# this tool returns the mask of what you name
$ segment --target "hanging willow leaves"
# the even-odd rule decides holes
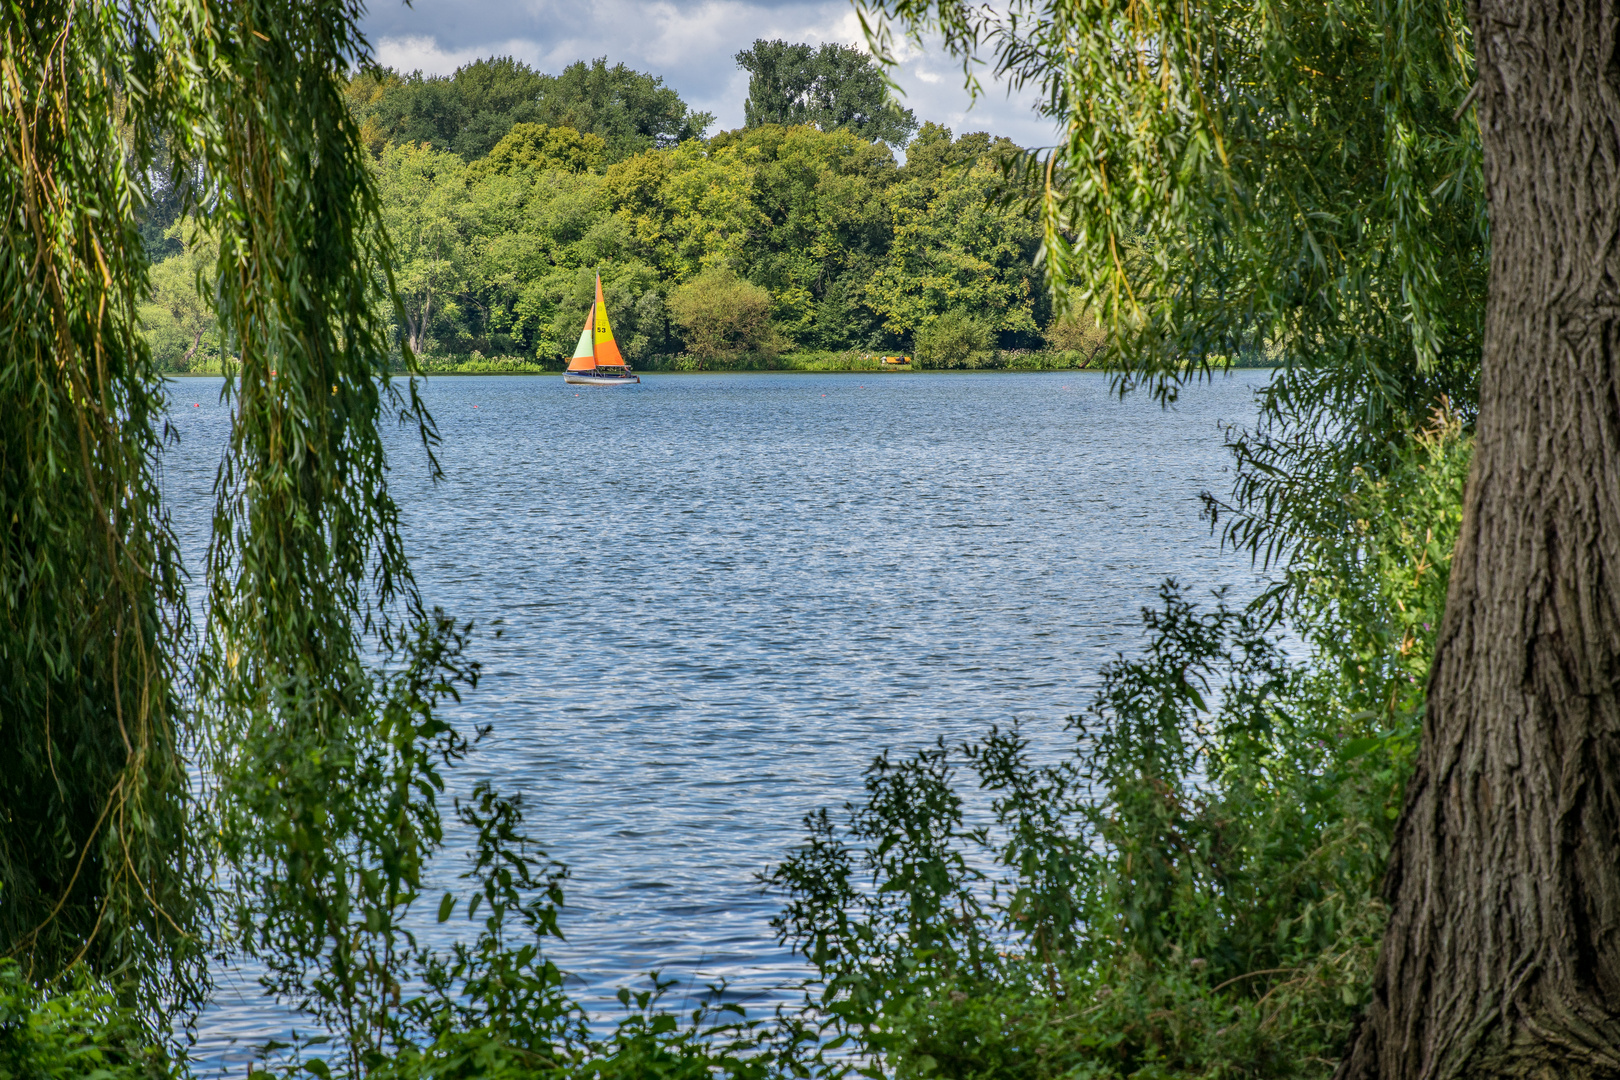
[[[396,304],[368,161],[341,95],[343,74],[368,60],[356,2],[149,1],[0,6],[4,226],[0,238],[0,318],[8,343],[0,368],[0,521],[0,744],[9,754],[0,819],[0,948],[25,960],[32,981],[49,982],[79,960],[157,1007],[196,1006],[206,988],[200,959],[213,929],[204,882],[223,854],[241,943],[266,960],[269,987],[331,1021],[379,1032],[387,1018],[357,1016],[358,982],[385,980],[396,939],[391,920],[416,890],[421,862],[439,841],[436,768],[465,745],[434,713],[435,703],[477,672],[461,655],[466,630],[423,611],[406,562],[380,428],[392,415],[419,430],[431,458],[435,430],[411,383],[392,380],[388,312]],[[232,407],[232,435],[219,472],[207,573],[207,623],[195,648],[176,544],[162,509],[157,479],[165,395],[134,323],[148,270],[134,218],[155,169],[188,175],[189,210],[221,255],[202,282],[237,372],[223,390]],[[200,800],[189,790],[187,755],[208,794]]]
[[[287,4],[270,0],[179,10],[162,35],[188,45],[190,66],[204,73],[185,102],[193,122],[183,145],[206,177],[198,219],[220,250],[213,306],[239,375],[225,391],[234,406],[231,440],[217,480],[213,538],[208,558],[209,604],[199,679],[213,745],[225,853],[234,869],[237,941],[263,961],[265,988],[344,1032],[351,1074],[365,1071],[393,1029],[389,1003],[398,1001],[397,960],[410,941],[397,924],[420,889],[421,866],[441,841],[438,768],[465,751],[461,737],[433,714],[437,701],[476,679],[476,667],[461,658],[466,630],[423,611],[406,559],[397,507],[388,492],[381,425],[392,412],[418,428],[431,452],[434,429],[410,381],[402,393],[391,378],[389,254],[367,153],[342,97],[341,73],[368,58],[354,2]]]
[[[136,330],[135,304],[146,283],[146,264],[131,214],[134,163],[120,139],[120,60],[129,48],[114,5],[56,8],[0,4],[0,339],[0,685],[0,955],[18,958],[28,978],[45,983],[79,960],[155,1005],[195,1003],[203,990],[198,921],[203,909],[202,862],[190,839],[191,806],[182,746],[188,735],[182,664],[190,635],[176,543],[160,505],[157,475],[164,407],[163,385]]]
[[[1467,418],[1474,410],[1488,264],[1478,128],[1463,107],[1474,79],[1471,32],[1458,0],[1278,0],[1262,3],[1166,0],[1015,0],[998,11],[950,0],[877,0],[861,16],[877,51],[891,56],[896,33],[938,33],[968,71],[985,54],[999,77],[1040,90],[1044,113],[1061,124],[1059,145],[1022,160],[1021,189],[1043,214],[1045,268],[1060,302],[1089,309],[1106,321],[1123,386],[1144,386],[1168,400],[1214,356],[1261,350],[1282,367],[1261,396],[1259,428],[1234,434],[1240,471],[1226,539],[1268,561],[1344,527],[1343,494],[1354,469],[1383,473],[1442,401]]]

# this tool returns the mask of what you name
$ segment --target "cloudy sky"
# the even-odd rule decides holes
[[[759,38],[863,45],[859,23],[850,0],[467,0],[415,0],[409,8],[399,0],[374,0],[362,24],[381,62],[400,70],[447,75],[464,63],[494,55],[511,55],[552,74],[573,61],[601,56],[662,77],[693,107],[717,114],[717,130],[741,126],[748,77],[737,68],[733,56]],[[984,129],[1029,147],[1053,142],[1053,126],[1033,115],[1030,96],[1012,97],[986,81],[987,95],[973,103],[962,87],[961,68],[935,49],[906,54],[895,77],[905,93],[901,101],[922,119],[944,123],[957,133]]]

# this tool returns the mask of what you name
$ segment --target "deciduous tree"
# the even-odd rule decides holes
[[[194,228],[190,240],[180,253],[153,265],[150,276],[151,294],[138,308],[143,331],[151,348],[153,361],[166,370],[187,371],[211,353],[218,362],[221,344],[217,331],[217,321],[203,296],[212,291],[218,256],[217,250]]]
[[[0,950],[23,960],[29,982],[50,985],[80,961],[155,1021],[202,1002],[202,961],[222,920],[207,905],[226,901],[244,933],[234,943],[260,952],[270,986],[297,1003],[325,993],[333,1010],[352,1003],[355,978],[317,985],[310,972],[387,980],[357,945],[406,892],[437,825],[431,814],[373,815],[365,837],[341,800],[392,797],[356,782],[355,762],[385,767],[419,759],[443,728],[432,706],[460,674],[451,628],[422,610],[404,554],[379,426],[385,414],[413,421],[429,446],[435,435],[420,401],[391,378],[391,259],[368,155],[343,97],[343,72],[368,61],[353,2],[78,1],[67,5],[0,5],[0,333],[0,403],[13,420],[0,431],[0,741],[7,760],[0,823]],[[196,171],[196,223],[219,254],[205,296],[238,369],[224,387],[232,423],[218,478],[201,634],[191,633],[180,559],[156,483],[166,393],[135,322],[148,283],[144,247],[132,214],[156,174],[176,172],[181,160]]]
[[[750,74],[749,95],[745,103],[746,124],[749,128],[771,123],[787,126],[807,124],[824,131],[847,130],[863,138],[903,148],[919,125],[912,110],[899,107],[892,99],[881,68],[863,50],[838,43],[825,43],[819,47],[760,39],[735,55],[738,65]]]
[[[383,154],[378,175],[378,187],[384,207],[383,221],[393,241],[396,261],[395,276],[403,303],[404,333],[408,347],[414,352],[423,350],[436,323],[454,324],[466,271],[466,167],[455,153],[432,150],[427,144],[408,143],[390,146]]]
[[[1355,1080],[1469,1077],[1620,1077],[1620,683],[1620,387],[1620,69],[1620,8],[1594,0],[1549,4],[1480,0],[1471,6],[1478,65],[1477,103],[1491,221],[1491,271],[1476,444],[1445,613],[1434,661],[1422,747],[1394,844],[1385,890],[1391,911],[1369,1009],[1339,1076]]]
[[[1038,306],[1046,307],[1031,264],[1039,246],[1038,226],[1022,205],[1005,205],[997,198],[1002,179],[1002,164],[1019,150],[1004,139],[993,145],[987,133],[969,133],[953,141],[950,130],[930,122],[917,135],[898,183],[889,189],[886,200],[893,220],[893,237],[887,256],[866,288],[868,302],[893,332],[914,333],[948,311],[971,314],[995,334],[1035,336]]]
[[[567,66],[559,76],[548,77],[540,96],[540,117],[548,123],[564,125],[604,138],[610,162],[653,148],[668,148],[690,139],[701,138],[714,121],[712,114],[693,110],[659,77],[630,69],[621,62],[609,68],[604,57],[589,62],[579,61]]]
[[[488,155],[475,162],[469,172],[474,178],[492,174],[518,174],[533,178],[552,169],[575,173],[600,169],[606,144],[600,136],[580,132],[568,127],[552,127],[542,124],[519,123],[513,126]]]

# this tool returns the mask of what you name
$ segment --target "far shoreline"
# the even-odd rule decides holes
[[[681,377],[726,374],[772,376],[822,375],[896,376],[920,374],[978,375],[1007,374],[1023,375],[1046,374],[1114,374],[1120,369],[1104,367],[981,367],[973,368],[848,369],[758,368],[723,368],[689,371],[659,370],[635,370],[636,375]],[[544,377],[561,377],[565,371],[489,371],[424,370],[414,374],[422,378]],[[1249,370],[1275,370],[1275,364],[1211,365],[1210,371],[1231,372]],[[166,379],[224,378],[224,372],[160,372]],[[395,376],[411,375],[402,369],[389,373]]]

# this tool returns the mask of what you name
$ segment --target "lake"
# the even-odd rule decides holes
[[[599,1005],[654,966],[686,982],[728,979],[737,1000],[768,1008],[804,969],[768,929],[779,900],[761,895],[755,878],[798,840],[803,814],[857,796],[863,769],[877,752],[971,737],[992,723],[1023,717],[1040,753],[1062,753],[1064,717],[1084,709],[1106,661],[1141,644],[1139,610],[1171,575],[1195,595],[1223,585],[1245,598],[1258,587],[1247,558],[1223,551],[1200,516],[1199,492],[1230,488],[1220,422],[1248,422],[1267,372],[1243,371],[1188,389],[1175,407],[1111,395],[1106,376],[1089,373],[738,374],[648,375],[640,386],[598,390],[543,377],[438,377],[424,391],[440,427],[444,480],[432,486],[409,433],[394,431],[393,481],[424,598],[480,625],[473,652],[485,663],[483,683],[447,714],[459,725],[494,728],[459,772],[458,791],[485,777],[524,799],[531,828],[573,872],[556,957],[583,1000]],[[165,455],[165,487],[192,567],[200,568],[215,469],[229,423],[216,378],[173,382],[178,445]],[[242,1044],[277,1033],[286,1022],[241,978],[227,978],[201,1025],[203,1065],[242,1061]],[[458,841],[437,873],[442,884],[457,872]]]

